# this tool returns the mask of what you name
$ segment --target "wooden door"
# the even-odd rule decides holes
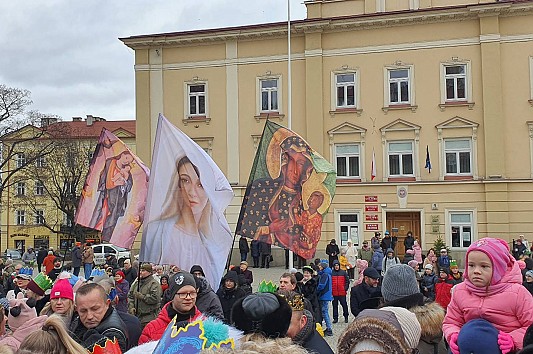
[[[416,239],[420,242],[420,212],[387,212],[386,216],[387,220],[387,230],[391,233],[391,237],[397,236],[398,240],[395,250],[396,254],[402,260],[405,253],[404,241],[408,231],[412,232],[415,239]]]

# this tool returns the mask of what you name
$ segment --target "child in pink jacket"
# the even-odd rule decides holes
[[[443,325],[443,332],[453,354],[459,354],[457,339],[462,326],[470,320],[481,318],[486,320],[496,327],[499,332],[498,337],[498,344],[503,354],[516,350],[521,349],[525,332],[533,322],[533,297],[521,284],[521,272],[515,260],[510,254],[508,245],[504,240],[492,238],[483,238],[471,244],[466,253],[466,268],[464,274],[464,282],[455,286],[453,291],[452,298],[447,310]]]

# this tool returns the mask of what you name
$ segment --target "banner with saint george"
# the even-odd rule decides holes
[[[319,154],[310,147],[304,139],[294,132],[274,122],[267,121],[258,147],[242,205],[237,225],[236,234],[289,249],[305,259],[314,259],[317,245],[320,239],[323,219],[326,215],[335,193],[336,183],[336,172],[333,166]]]

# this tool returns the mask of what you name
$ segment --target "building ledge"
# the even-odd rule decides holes
[[[458,107],[467,106],[469,110],[472,110],[475,104],[475,102],[461,101],[451,101],[443,103],[442,103],[438,105],[441,111],[445,111],[446,108],[454,107]]]
[[[400,104],[402,105],[392,105],[384,107],[382,107],[383,112],[386,114],[391,110],[410,110],[414,113],[415,113],[418,107],[418,105]]]
[[[277,112],[271,112],[267,113],[260,113],[259,115],[255,115],[254,117],[258,123],[259,121],[263,119],[278,119],[281,121],[283,121],[285,116],[284,114]]]
[[[444,176],[444,180],[447,181],[456,181],[469,180],[473,180],[473,176],[469,175],[470,176],[452,175],[446,175],[448,176]]]
[[[338,114],[347,114],[354,113],[358,116],[361,116],[363,109],[353,108],[337,108],[336,110],[330,111],[329,110],[329,114],[333,117]]]
[[[205,125],[209,125],[211,120],[211,118],[206,116],[188,116],[187,118],[183,119],[182,120],[182,121],[186,127],[189,123],[193,124],[200,123],[202,122],[207,124]]]
[[[389,177],[388,180],[388,182],[409,182],[416,181],[416,177]]]
[[[337,178],[336,181],[337,184],[343,184],[360,183],[361,181],[361,179],[359,178]]]

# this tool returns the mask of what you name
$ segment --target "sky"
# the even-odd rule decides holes
[[[302,0],[91,0],[17,0],[0,2],[0,84],[31,91],[32,104],[29,109],[60,116],[67,121],[73,117],[91,115],[113,120],[135,119],[134,66],[134,52],[123,44],[118,38],[147,34],[214,28],[283,21],[287,21],[287,1],[291,1],[291,20],[302,19],[306,17],[306,10]]]

